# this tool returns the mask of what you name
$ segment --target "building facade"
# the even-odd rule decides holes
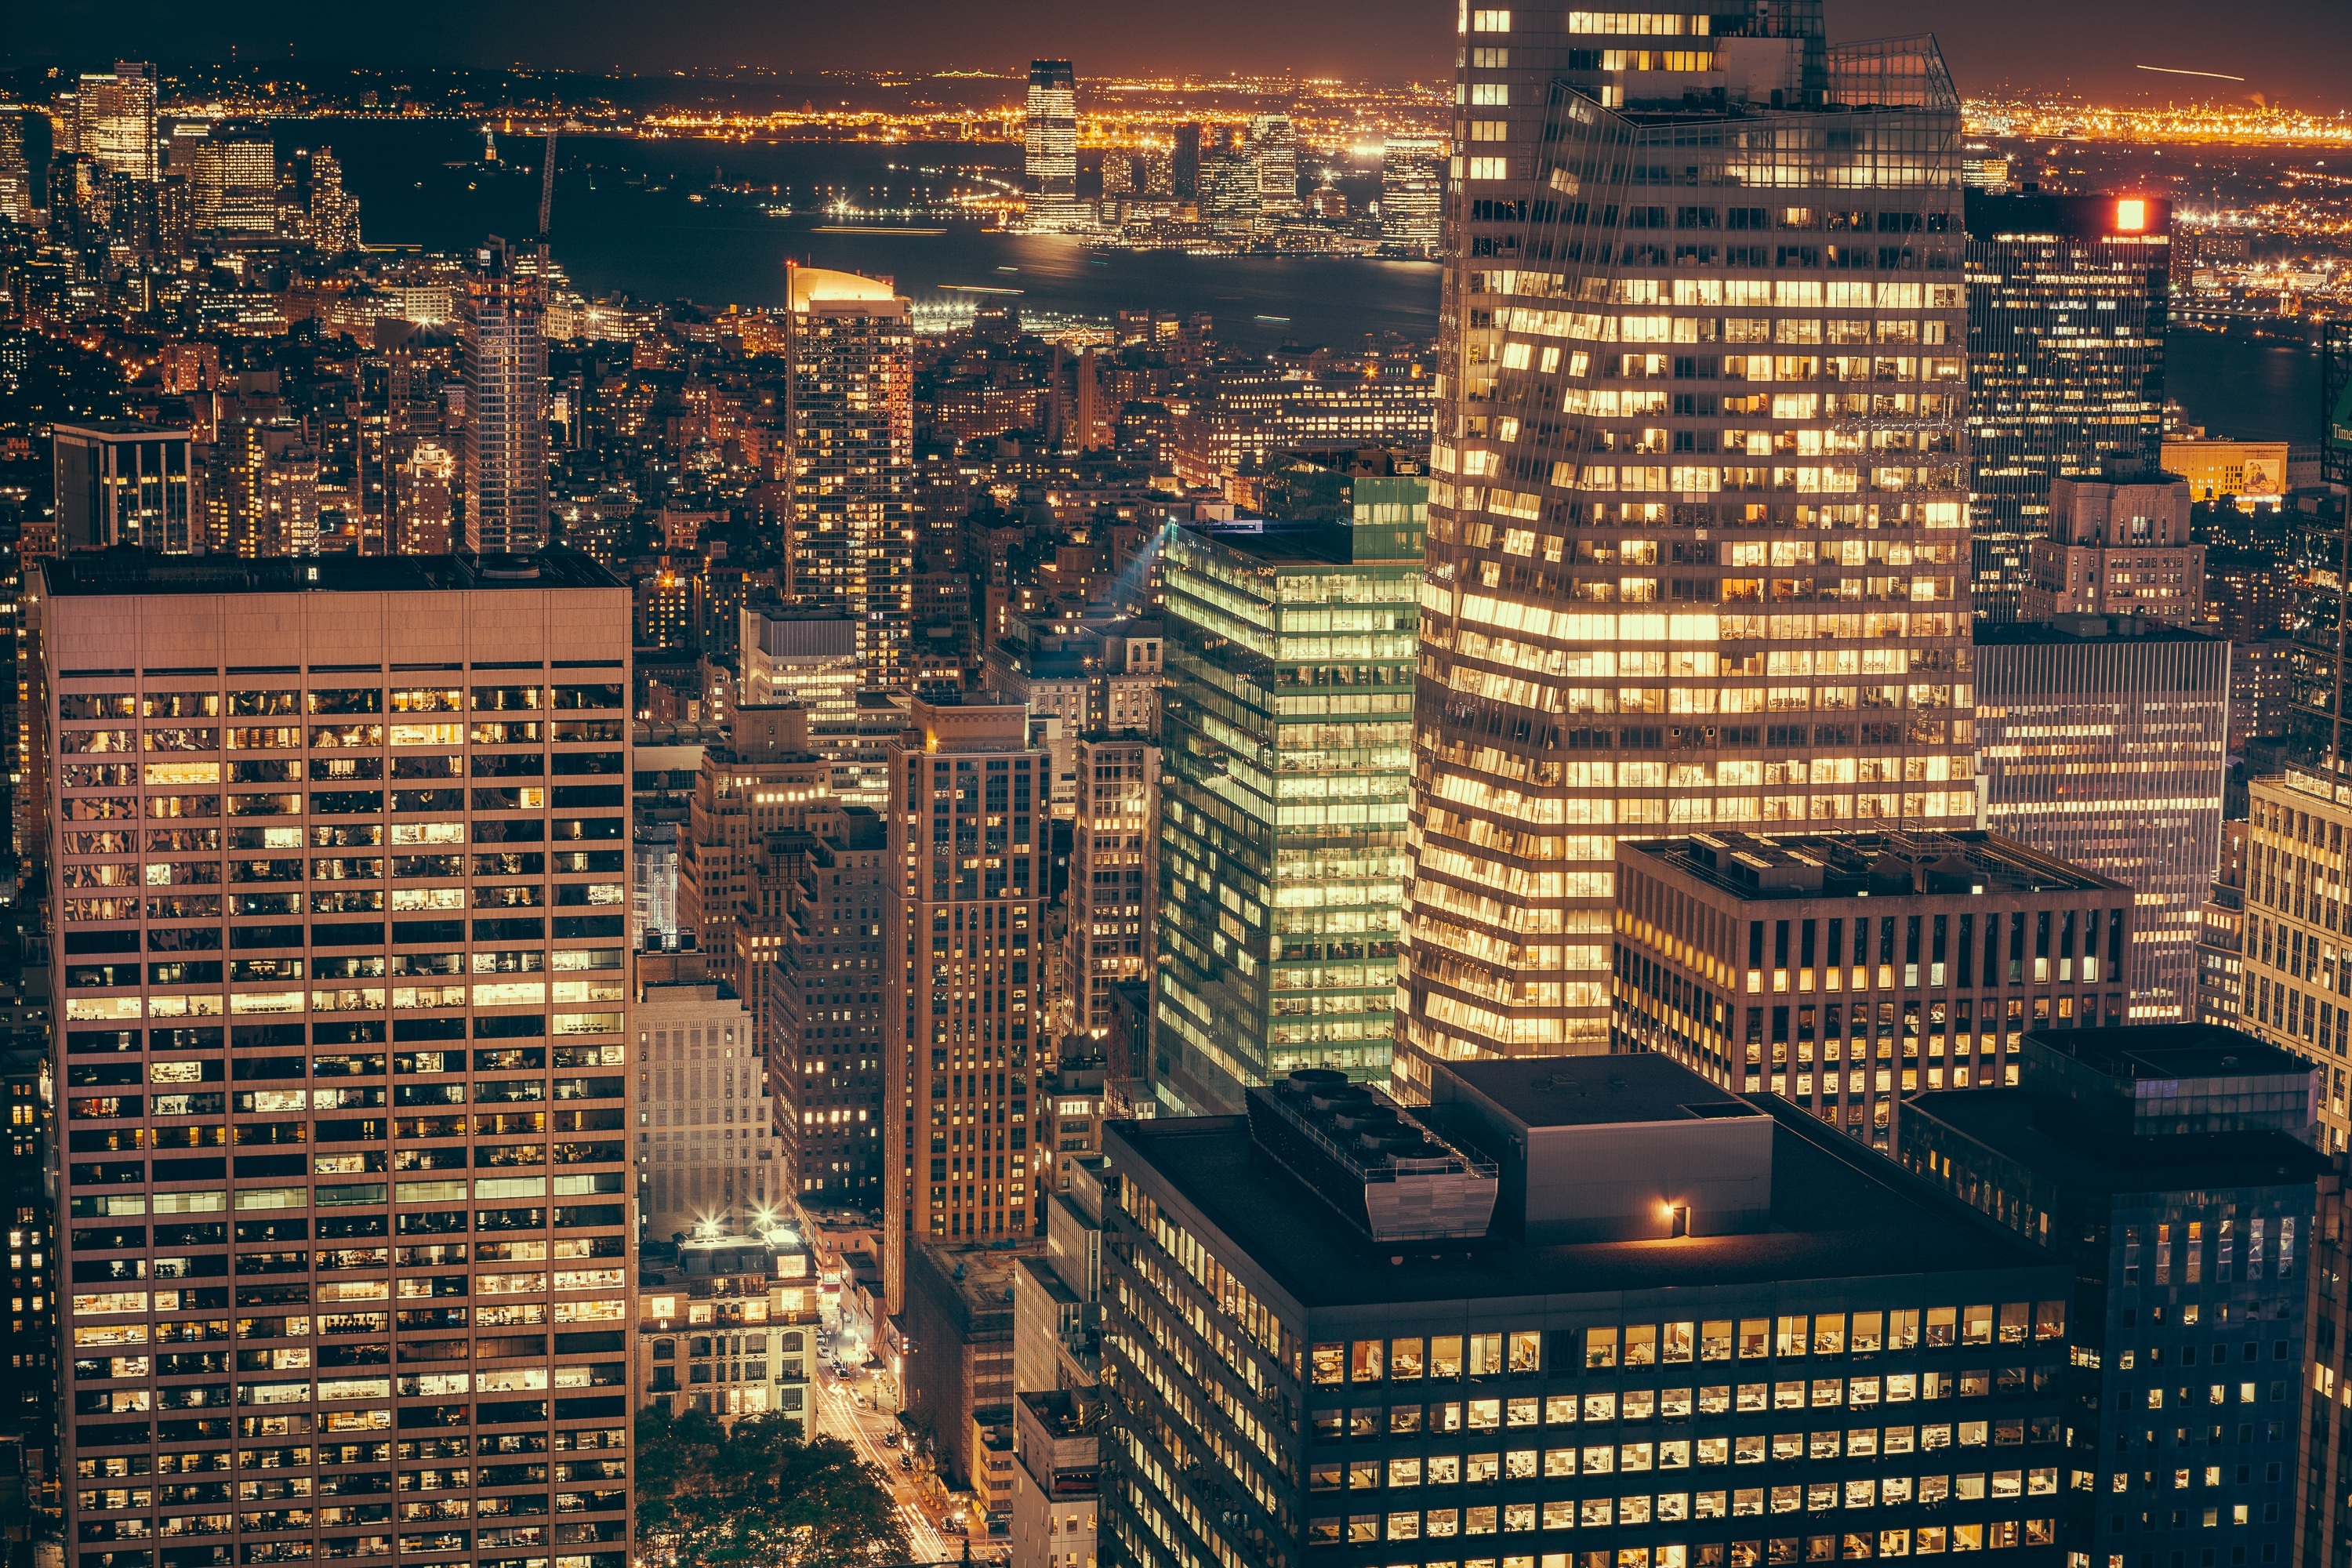
[[[47,794],[57,900],[57,1077],[68,1085],[60,1332],[76,1363],[66,1435],[68,1550],[97,1568],[162,1543],[182,1567],[374,1554],[463,1564],[551,1549],[605,1568],[629,1562],[627,1336],[634,1315],[625,942],[628,746],[625,590],[591,561],[558,551],[523,574],[478,575],[466,558],[341,558],[299,563],[49,562],[27,598],[32,698],[44,738],[30,786]]]
[[[2124,968],[2132,946],[2133,897],[2126,888],[1987,833],[1945,831],[1767,837],[1730,833],[1621,843],[1616,970],[1617,1047],[1664,1053],[1726,1089],[1787,1097],[1851,1135],[1889,1150],[1903,1096],[1921,1090],[2014,1084],[2026,1031],[2120,1024],[2125,1017]]]
[[[886,283],[847,273],[796,267],[789,268],[785,544],[782,591],[788,602],[842,614],[856,624],[857,647],[866,686],[906,685],[914,575],[911,307]]]
[[[883,922],[895,878],[887,862],[886,825],[877,813],[854,805],[812,816],[807,830],[770,836],[776,868],[762,882],[785,912],[784,939],[763,973],[772,990],[765,1044],[786,1191],[807,1208],[856,1208],[879,1213],[884,1174]]]
[[[2074,615],[2135,615],[2168,625],[2201,627],[2206,624],[2206,548],[2192,539],[2188,484],[2178,477],[2149,473],[2111,458],[2097,477],[2059,476],[2049,487],[2048,538],[2029,540],[2025,584],[2018,618],[2035,623]]]
[[[1171,679],[1163,702],[1152,1081],[1171,1110],[1231,1112],[1246,1089],[1305,1066],[1340,1068],[1358,1079],[1382,1079],[1390,1067],[1396,947],[1407,861],[1405,817],[1422,519],[1409,508],[1379,521],[1342,519],[1250,531],[1178,528],[1168,542],[1163,617]]]
[[[2352,1050],[2352,1008],[2346,1005],[2352,967],[2342,938],[2352,927],[2347,912],[2347,837],[2352,836],[2352,791],[2316,770],[2292,768],[2281,775],[2253,780],[2249,787],[2250,816],[2242,942],[2242,1012],[2236,1026],[2315,1063],[2327,1078],[2314,1103],[2326,1149],[2341,1152],[2352,1138],[2341,1041]]]
[[[700,976],[699,954],[640,953],[634,955],[637,974],[631,1021],[640,1060],[640,1108],[650,1123],[636,1133],[643,1234],[653,1239],[689,1237],[711,1221],[729,1230],[746,1225],[787,1199],[789,1190],[778,1162],[778,1142],[751,1014],[728,984]]]
[[[1968,241],[1970,492],[1974,592],[1979,615],[1996,620],[2017,618],[2032,572],[2032,542],[2052,537],[2052,484],[2062,476],[2097,477],[2105,455],[2122,452],[2151,470],[2158,466],[2162,435],[2165,334],[2168,319],[2170,203],[2141,195],[1976,195],[1967,203]]]
[[[1214,1557],[1273,1565],[1611,1562],[1697,1568],[1998,1550],[2016,1563],[2057,1565],[2064,1406],[2058,1394],[2072,1285],[2065,1267],[1960,1207],[1874,1173],[1878,1158],[1786,1105],[1767,1115],[1661,1058],[1438,1064],[1426,1111],[1411,1111],[1320,1073],[1252,1093],[1248,1118],[1166,1119],[1114,1126],[1108,1142],[1118,1202],[1106,1207],[1104,1368],[1109,1400],[1102,1532],[1112,1561],[1153,1565]],[[1475,1136],[1506,1158],[1490,1163],[1453,1142]],[[1223,1396],[1226,1377],[1265,1394]]]
[[[1026,190],[1044,207],[1074,207],[1076,200],[1077,143],[1075,74],[1072,63],[1066,60],[1035,60],[1031,63],[1027,94],[1024,169]]]
[[[57,549],[64,551],[128,544],[168,553],[187,554],[202,542],[200,533],[192,533],[191,476],[191,430],[126,420],[53,426]]]
[[[713,1415],[725,1429],[747,1415],[782,1415],[807,1438],[814,1415],[809,1392],[820,1320],[818,1278],[813,1251],[787,1227],[764,1228],[757,1236],[702,1227],[643,1269],[633,1344],[636,1405],[677,1415],[694,1410]]]
[[[1399,1081],[1413,1096],[1434,1061],[1607,1049],[1614,835],[1716,823],[1831,825],[1972,816],[1958,104],[1931,39],[1828,46],[1818,7],[1755,5],[1704,19],[1664,15],[1638,47],[1619,37],[1616,15],[1550,7],[1461,11],[1454,135],[1464,153],[1450,191],[1414,763],[1412,898],[1400,975]]]
[[[894,1312],[906,1301],[910,1247],[1012,1240],[1035,1234],[1044,1202],[1032,1117],[1037,1077],[1051,1065],[1038,1002],[1055,955],[1045,944],[1050,793],[1047,753],[1029,741],[1025,710],[990,693],[971,693],[961,704],[913,700],[906,731],[888,752],[893,792],[887,829],[893,883],[884,907],[884,1122],[886,1295]]]
[[[1062,958],[1062,994],[1069,1013],[1066,1026],[1101,1038],[1111,1027],[1113,986],[1151,973],[1156,931],[1152,908],[1157,888],[1160,747],[1130,729],[1118,733],[1092,732],[1079,736],[1076,750],[1076,799],[1069,861],[1068,931]]]
[[[520,247],[494,237],[476,249],[467,279],[461,342],[466,409],[460,447],[465,546],[474,553],[528,553],[541,548],[548,537],[547,362],[541,290]]]
[[[2296,1560],[2295,1490],[2315,1212],[2335,1176],[2315,1149],[2313,1096],[2320,1069],[2232,1030],[2189,1025],[2030,1035],[2020,1087],[1990,1094],[1926,1093],[1904,1105],[1902,1164],[2073,1264],[2078,1283],[2063,1377],[2068,1397],[2059,1536],[2072,1561],[2123,1568],[2143,1558],[2280,1563]]]
[[[2126,884],[2138,900],[2127,975],[2132,1021],[2183,1021],[2194,1015],[2200,911],[2216,871],[2227,764],[2230,645],[2218,638],[2129,616],[2084,616],[2046,623],[1982,623],[1977,631],[1977,727],[1987,826],[2048,856]]]

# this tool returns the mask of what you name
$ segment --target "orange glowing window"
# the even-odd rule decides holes
[[[2134,233],[2144,231],[2147,226],[2147,203],[2139,199],[2121,199],[2116,203],[2116,225],[2118,232]]]

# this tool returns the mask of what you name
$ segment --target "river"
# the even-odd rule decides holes
[[[719,306],[781,303],[786,259],[888,277],[920,305],[988,298],[1053,315],[1105,318],[1128,308],[1208,313],[1226,342],[1268,349],[1288,340],[1349,349],[1372,333],[1427,338],[1435,329],[1439,274],[1434,265],[1348,258],[1193,257],[1162,252],[1093,252],[1071,238],[1002,234],[976,223],[918,216],[919,196],[1016,176],[1020,150],[1010,144],[756,142],[577,135],[561,142],[552,227],[554,253],[582,289]],[[280,147],[330,143],[343,163],[369,241],[457,250],[492,232],[524,237],[535,231],[541,149],[525,136],[499,137],[499,165],[483,164],[480,130],[454,121],[278,121]],[[2244,333],[2179,330],[2168,342],[2168,390],[2190,420],[2219,435],[2307,442],[2317,438],[2317,363],[2310,350]],[[823,210],[840,198],[875,214],[873,227],[941,228],[939,234],[824,231],[859,226]],[[945,287],[959,284],[1021,291],[983,297]],[[768,216],[765,205],[782,200],[794,208],[790,216]]]

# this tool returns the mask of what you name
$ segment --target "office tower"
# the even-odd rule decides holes
[[[2191,539],[2189,489],[2185,479],[2139,468],[2137,458],[2109,455],[2097,476],[2060,476],[2049,485],[2049,538],[2030,540],[2020,619],[2040,622],[2074,615],[2134,615],[2170,625],[2195,626],[2205,625],[2206,547]]]
[[[906,685],[913,566],[912,327],[910,307],[887,282],[817,268],[792,268],[789,273],[786,504],[783,594],[788,601],[844,615],[855,621],[866,684],[878,689]]]
[[[1358,1565],[1502,1558],[1717,1567],[2016,1548],[2019,1562],[2055,1565],[2070,1270],[1954,1203],[1893,1179],[1879,1158],[1785,1104],[1759,1110],[1660,1058],[1433,1063],[1425,1111],[1313,1070],[1249,1092],[1249,1116],[1113,1123],[1107,1152],[1124,1202],[1105,1207],[1104,1255],[1118,1259],[1118,1288],[1106,1291],[1105,1382],[1117,1389],[1105,1451],[1153,1458],[1119,1468],[1103,1527],[1140,1562],[1172,1560],[1171,1519],[1191,1520],[1205,1556]],[[1225,1438],[1214,1413],[1223,1375],[1266,1381],[1295,1366],[1299,1414],[1246,1445]],[[1220,1280],[1227,1374],[1192,1349],[1187,1292],[1127,1285],[1134,1278]],[[1280,1510],[1259,1505],[1283,1474],[1301,1477],[1303,1496]],[[1996,1357],[2012,1370],[1980,1401],[1954,1395],[1990,1384]],[[2016,1486],[1978,1482],[1994,1465],[2016,1472]]]
[[[462,498],[465,548],[475,554],[529,553],[541,550],[547,539],[546,347],[541,329],[544,302],[521,248],[494,236],[476,250],[467,276],[466,309],[461,330],[465,407],[462,443]]]
[[[1223,363],[1199,375],[1196,393],[1176,423],[1171,458],[1181,483],[1219,489],[1233,476],[1273,464],[1286,452],[1420,446],[1438,401],[1439,382],[1423,364],[1384,360],[1369,374],[1360,370],[1299,372],[1265,362],[1238,361]]]
[[[1024,184],[1035,210],[1049,220],[1066,217],[1076,206],[1077,135],[1074,68],[1068,60],[1034,60],[1030,68],[1024,141]]]
[[[257,411],[223,420],[202,468],[200,494],[191,495],[207,552],[253,558],[317,554],[320,455],[300,421]]]
[[[638,1406],[675,1416],[692,1411],[709,1414],[728,1432],[745,1415],[781,1415],[804,1441],[810,1434],[813,1409],[808,1388],[814,1337],[820,1331],[820,1280],[813,1250],[787,1226],[756,1225],[732,1233],[722,1226],[690,1237],[677,1245],[673,1260],[641,1268],[633,1346]],[[567,1468],[573,1478],[620,1479],[617,1471],[598,1471],[575,1465]]]
[[[74,149],[79,156],[93,160],[104,170],[141,181],[154,181],[160,174],[156,132],[157,79],[153,64],[120,60],[111,73],[83,73],[75,98]]]
[[[1380,211],[1382,244],[1415,257],[1434,257],[1442,242],[1445,172],[1450,145],[1446,137],[1391,135],[1385,142],[1380,187]]]
[[[1168,142],[1156,137],[1146,142],[1134,160],[1138,176],[1138,193],[1148,198],[1171,198],[1174,195],[1174,151]]]
[[[1199,196],[1202,147],[1203,127],[1195,121],[1178,124],[1174,131],[1171,163],[1171,192],[1178,199],[1192,199]]]
[[[1310,1066],[1380,1080],[1390,1067],[1401,883],[1408,869],[1407,804],[1423,509],[1407,505],[1377,521],[1352,515],[1247,531],[1182,526],[1167,539],[1164,619],[1171,685],[1163,691],[1153,1083],[1163,1102],[1181,1111],[1228,1113],[1240,1108],[1244,1089]]]
[[[1013,1416],[1016,1278],[1023,1256],[1038,1250],[1034,1243],[1024,1243],[1018,1252],[982,1241],[923,1239],[911,1242],[902,1336],[908,1343],[903,1415],[934,1434],[937,1470],[951,1486],[975,1493],[974,1500],[992,1516],[1010,1512],[1013,1489]]]
[[[839,1205],[874,1212],[884,1178],[884,1088],[881,926],[893,878],[885,859],[887,837],[882,816],[864,806],[836,805],[810,816],[806,829],[770,834],[761,895],[787,906],[784,939],[763,976],[772,992],[764,1039],[784,1162],[782,1190],[810,1208]]]
[[[341,165],[330,148],[292,152],[279,170],[278,232],[283,237],[310,240],[322,256],[339,256],[359,248],[359,203],[344,188]]]
[[[2223,822],[2221,864],[2200,910],[2198,946],[2198,991],[2195,1022],[2241,1028],[2247,1010],[2245,951],[2247,863],[2251,847],[2251,821],[2241,818]]]
[[[190,429],[129,420],[110,420],[54,426],[56,546],[60,552],[128,544],[168,553],[188,553],[201,540],[191,535]]]
[[[19,1029],[0,1047],[0,1095],[7,1102],[8,1131],[0,1150],[0,1192],[10,1244],[8,1276],[10,1310],[5,1321],[19,1346],[0,1375],[0,1463],[14,1463],[26,1501],[45,1510],[58,1508],[59,1358],[55,1352],[58,1310],[54,1163],[59,1109],[47,1040],[40,1030]]]
[[[437,442],[426,441],[416,444],[394,469],[393,483],[394,533],[398,554],[432,554],[446,552],[451,544],[452,491],[457,467],[456,457]]]
[[[2130,890],[1988,833],[1947,830],[1769,837],[1733,832],[1620,842],[1614,1046],[1664,1054],[1726,1088],[1784,1097],[1885,1151],[1904,1095],[1924,1089],[1981,1088],[2015,1081],[2022,1035],[2027,1028],[2123,1023],[2125,955],[2132,948]]]
[[[884,693],[866,691],[857,622],[841,612],[767,603],[748,605],[739,612],[739,701],[752,706],[797,702],[809,710],[810,749],[832,764],[831,791],[837,802],[880,809],[887,801],[888,781],[882,756],[887,733],[878,734],[865,699],[873,698],[888,706]]]
[[[655,1241],[692,1236],[708,1221],[730,1233],[787,1200],[761,1052],[750,1011],[729,984],[708,977],[697,953],[633,953],[635,969],[631,1027],[636,1032],[641,1072],[650,1074],[640,1093],[642,1119],[651,1126],[637,1132],[645,1237]]]
[[[788,704],[737,707],[724,738],[703,746],[688,816],[679,841],[678,917],[681,927],[696,934],[696,944],[712,973],[755,1009],[765,1010],[765,987],[760,972],[773,960],[789,916],[774,889],[761,885],[757,861],[769,834],[805,826],[811,814],[825,805],[831,767],[810,750],[807,709]]]
[[[2327,1150],[2340,1152],[2347,1146],[2346,1068],[2336,1043],[2352,1044],[2352,1015],[2341,988],[2352,967],[2340,936],[2347,930],[2346,839],[2352,835],[2352,807],[2338,801],[2329,772],[2291,764],[2283,774],[2253,780],[2249,787],[2251,835],[2245,871],[2242,1028],[2317,1064],[2328,1075],[2316,1106]]]
[[[1986,826],[2058,860],[2130,887],[2137,905],[2126,975],[2130,1021],[2182,1022],[2194,1015],[2200,908],[2215,875],[2227,765],[2229,645],[2219,638],[2130,616],[2083,616],[2046,624],[1982,622],[1976,629],[1976,711]]]
[[[1047,1200],[1045,1248],[1041,1256],[1017,1260],[1013,1280],[1013,1459],[1011,1532],[1014,1562],[1052,1564],[1082,1563],[1097,1557],[1103,1400],[1100,1394],[1104,1210],[1118,1201],[1115,1184],[1108,1193],[1106,1163],[1096,1156],[1070,1163],[1071,1185]]]
[[[889,861],[896,879],[885,905],[885,1288],[892,1312],[908,1301],[908,1252],[918,1245],[989,1244],[1034,1234],[1041,1201],[1029,1121],[1036,1076],[1050,1061],[1035,1000],[1055,956],[1044,946],[1050,795],[1045,752],[1029,742],[1026,710],[992,692],[952,700],[912,700],[902,735],[890,748]]]
[[[1450,205],[1422,671],[1400,1081],[1414,1095],[1430,1060],[1606,1049],[1613,836],[1707,824],[1848,826],[1973,815],[1968,673],[1958,100],[1929,39],[1825,46],[1817,7],[1752,5],[1735,19],[1658,18],[1665,41],[1622,48],[1615,15],[1543,8],[1463,12],[1464,185]]]
[[[1286,217],[1297,216],[1302,206],[1297,192],[1298,168],[1298,142],[1294,126],[1287,114],[1263,114],[1253,116],[1249,123],[1247,147],[1255,175],[1258,211],[1263,216]]]
[[[628,672],[624,588],[592,561],[555,552],[525,573],[481,574],[467,557],[210,562],[81,556],[44,563],[26,604],[41,746],[28,786],[46,796],[58,889],[56,1079],[72,1088],[60,1184],[70,1219],[56,1269],[77,1373],[65,1422],[66,1532],[94,1554],[155,1539],[193,1564],[427,1554],[447,1563],[500,1562],[522,1540],[543,1540],[598,1568],[626,1568],[631,1542],[626,1485],[549,1489],[547,1473],[618,1476],[626,1463],[633,1250],[625,952]],[[395,1470],[467,1507],[393,1517]]]
[[[1904,1166],[2072,1264],[2077,1305],[2069,1326],[2065,1449],[2053,1458],[2069,1477],[2057,1506],[2061,1543],[2072,1562],[2110,1565],[2167,1561],[2295,1562],[2296,1517],[2289,1503],[2304,1426],[2298,1409],[2307,1338],[2305,1306],[2320,1190],[2336,1187],[2329,1162],[2313,1148],[2315,1068],[2232,1029],[2187,1026],[2029,1033],[2019,1088],[1989,1093],[1927,1093],[1906,1101],[1900,1131]],[[2322,1448],[2331,1425],[2321,1405],[2312,1432]]]
[[[16,103],[0,103],[0,221],[30,224],[33,210],[31,177],[25,136],[26,108]]]
[[[1117,147],[1106,151],[1102,171],[1103,195],[1107,202],[1133,195],[1137,189],[1136,172],[1137,157]]]
[[[191,159],[195,228],[215,236],[268,236],[276,233],[278,181],[275,146],[267,125],[232,122],[213,125],[199,138],[194,138]],[[172,155],[175,169],[180,154],[176,145]]]
[[[1231,128],[1213,128],[1208,132],[1200,153],[1198,183],[1198,207],[1200,219],[1220,234],[1245,235],[1255,227],[1259,213],[1259,192],[1256,166],[1243,132]]]
[[[1159,746],[1136,731],[1082,732],[1075,748],[1076,806],[1068,865],[1068,930],[1062,960],[1062,992],[1070,1015],[1062,1026],[1101,1039],[1110,1032],[1113,986],[1150,973],[1154,926],[1150,909],[1157,884]]]
[[[2139,196],[1972,194],[1967,205],[1969,405],[1968,416],[1974,592],[1978,614],[1993,620],[2016,619],[2028,577],[2030,543],[2051,535],[2051,483],[2060,476],[2098,477],[2105,454],[2122,453],[2149,470],[2158,468],[2164,402],[2164,347],[2168,309],[2170,203]]]

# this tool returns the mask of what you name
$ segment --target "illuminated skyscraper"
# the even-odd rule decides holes
[[[93,159],[105,170],[140,180],[154,180],[159,174],[156,132],[157,78],[153,64],[120,60],[111,73],[83,73],[75,101],[75,145],[79,155]]]
[[[1555,6],[1465,10],[1449,223],[1414,747],[1414,851],[1400,978],[1402,1089],[1422,1092],[1430,1059],[1607,1050],[1615,837],[1717,823],[1824,829],[1973,815],[1966,548],[1958,102],[1931,39],[1827,47],[1818,5],[1756,3],[1626,20]]]
[[[546,350],[541,329],[543,301],[520,247],[495,237],[478,248],[467,279],[462,343],[466,403],[463,438],[463,525],[467,549],[478,552],[529,552],[540,549],[547,538]]]
[[[214,125],[205,135],[194,139],[194,226],[200,230],[216,234],[269,235],[275,232],[277,218],[277,174],[275,146],[266,124]],[[173,158],[178,156],[176,133]]]
[[[101,1556],[124,1541],[175,1540],[188,1566],[394,1556],[396,1536],[455,1568],[505,1560],[512,1527],[564,1545],[583,1568],[625,1568],[630,1559],[626,1337],[633,1297],[633,1083],[625,1025],[629,767],[627,590],[586,557],[551,551],[530,571],[478,572],[462,557],[236,561],[81,556],[40,563],[27,590],[27,710],[37,742],[26,793],[40,795],[57,879],[55,1082],[73,1088],[72,1132],[50,1175],[73,1218],[52,1276],[76,1371],[63,1426],[66,1531]],[[432,1474],[443,1503],[396,1526],[394,1476]],[[252,1474],[241,1512],[226,1503],[239,1460]],[[548,1466],[593,1484],[550,1496]]]
[[[1295,127],[1287,114],[1262,114],[1252,117],[1248,133],[1248,150],[1255,174],[1259,213],[1267,216],[1296,216],[1302,208],[1297,187],[1298,176],[1298,143]]]
[[[1973,595],[1977,613],[1994,620],[2016,619],[2031,573],[2030,544],[2051,536],[2051,487],[2057,477],[2099,478],[2104,455],[2120,453],[2151,471],[2159,466],[2170,244],[2168,202],[2137,197],[1972,195],[1967,203],[1970,469]]]
[[[1424,256],[1434,255],[1443,238],[1443,206],[1447,171],[1449,142],[1444,137],[1391,136],[1386,142],[1381,172],[1380,201],[1382,241],[1385,245]]]
[[[0,220],[17,223],[29,223],[32,211],[32,188],[25,139],[26,110],[20,104],[0,103]]]
[[[792,603],[845,614],[856,623],[857,649],[869,687],[906,686],[913,579],[912,321],[909,304],[887,282],[838,271],[796,268],[789,272],[787,414],[790,441],[783,595]]]
[[[1076,198],[1077,142],[1074,68],[1068,60],[1034,60],[1030,68],[1024,146],[1025,185],[1033,202],[1050,209],[1073,206]]]

